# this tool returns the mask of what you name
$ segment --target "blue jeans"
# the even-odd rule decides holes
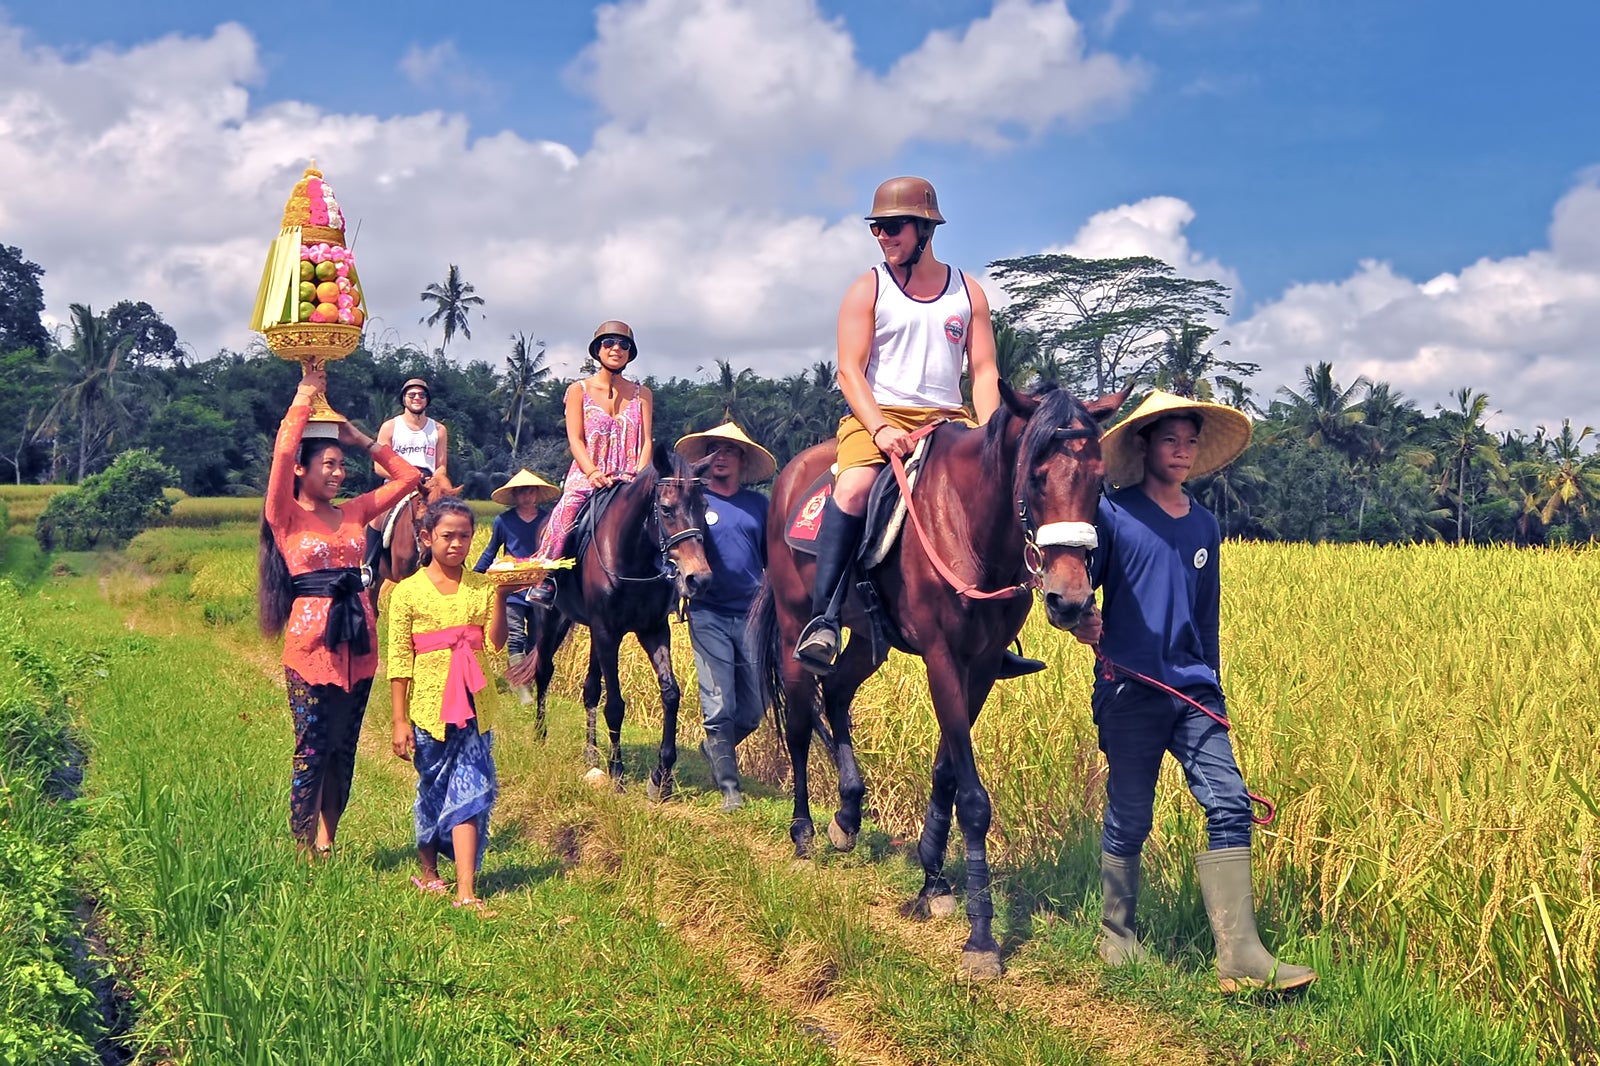
[[[532,609],[522,597],[509,597],[506,602],[507,636],[506,651],[513,660],[532,650],[529,646],[529,614]]]
[[[1101,748],[1108,761],[1107,802],[1102,841],[1103,851],[1122,858],[1139,855],[1152,827],[1157,778],[1163,754],[1170,751],[1185,772],[1191,792],[1205,811],[1211,849],[1249,846],[1251,835],[1251,802],[1233,754],[1228,732],[1210,717],[1170,695],[1135,681],[1097,685],[1092,703]],[[1226,718],[1224,701],[1216,690],[1194,690],[1187,694]]]
[[[698,679],[700,700],[705,730],[708,736],[724,736],[735,746],[760,726],[764,714],[755,659],[747,646],[745,637],[746,615],[702,607],[690,609],[689,629]]]

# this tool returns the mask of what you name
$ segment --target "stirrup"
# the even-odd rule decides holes
[[[838,656],[841,634],[838,622],[825,615],[819,615],[811,620],[802,631],[797,641],[792,658],[810,672],[820,677],[832,673]]]
[[[546,577],[529,589],[526,595],[529,602],[542,608],[549,608],[553,606],[556,598],[557,590],[553,578]]]

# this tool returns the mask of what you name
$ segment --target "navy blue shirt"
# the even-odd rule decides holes
[[[1218,565],[1220,529],[1213,515],[1191,497],[1188,514],[1174,518],[1135,485],[1101,498],[1096,519],[1100,547],[1093,555],[1092,579],[1102,594],[1103,633],[1099,649],[1113,662],[1183,691],[1206,686],[1221,693],[1219,637],[1220,587]],[[1106,683],[1097,671],[1097,685]]]
[[[535,533],[539,519],[543,512],[538,512],[532,522],[523,520],[514,507],[494,518],[490,540],[474,567],[475,572],[486,572],[503,546],[508,555],[527,559],[537,554],[538,538]],[[525,592],[517,592],[508,597],[508,602],[527,603]]]
[[[712,577],[707,588],[690,601],[690,610],[706,608],[728,613],[747,613],[762,579],[765,566],[765,534],[768,505],[767,496],[742,487],[729,498],[707,489],[707,538],[705,546]]]

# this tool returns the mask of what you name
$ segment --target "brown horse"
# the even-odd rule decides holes
[[[705,497],[700,478],[710,460],[694,465],[660,442],[653,447],[653,465],[613,491],[574,570],[556,573],[557,593],[554,610],[532,610],[528,655],[506,674],[512,685],[535,683],[537,694],[536,731],[544,736],[547,690],[554,671],[554,656],[575,622],[589,627],[591,637],[588,670],[582,692],[587,720],[585,756],[590,766],[598,766],[597,717],[603,681],[605,693],[604,711],[611,744],[608,771],[619,791],[625,776],[620,737],[626,707],[619,680],[618,661],[622,636],[632,632],[649,657],[657,677],[664,714],[658,761],[646,788],[652,800],[671,795],[680,691],[671,660],[669,614],[677,600],[691,598],[709,583],[710,571],[704,551]]]
[[[954,893],[942,873],[953,808],[966,841],[967,909],[971,930],[961,965],[971,976],[997,976],[1002,962],[991,929],[993,910],[985,844],[992,809],[975,764],[970,730],[1031,607],[1030,586],[1042,596],[1051,625],[1070,629],[1094,603],[1087,562],[1103,469],[1099,444],[1101,425],[1119,408],[1123,395],[1084,404],[1063,390],[1021,396],[1001,382],[1002,405],[982,430],[947,422],[931,434],[913,506],[929,541],[924,543],[909,518],[896,546],[867,576],[884,608],[894,644],[923,659],[940,732],[928,808],[918,852],[925,875],[924,887],[906,911],[919,917],[954,912]],[[769,568],[752,613],[752,642],[764,659],[763,675],[781,716],[794,774],[793,840],[797,857],[808,856],[814,836],[807,789],[807,760],[814,727],[830,745],[838,766],[840,806],[827,828],[834,847],[849,851],[859,831],[865,787],[852,749],[850,705],[857,688],[879,667],[859,586],[852,588],[842,619],[852,632],[833,673],[820,681],[824,723],[817,715],[817,679],[792,657],[796,641],[810,615],[814,560],[791,549],[785,541],[786,518],[836,455],[833,441],[802,452],[786,466],[774,485],[767,536]],[[930,552],[977,596],[962,594],[942,576]],[[1011,586],[1012,594],[983,597]]]
[[[419,531],[423,515],[428,505],[446,496],[459,496],[463,489],[452,484],[442,474],[435,474],[417,491],[399,503],[390,544],[379,556],[376,576],[368,592],[374,615],[378,614],[380,592],[386,582],[398,582],[415,573],[420,563]]]

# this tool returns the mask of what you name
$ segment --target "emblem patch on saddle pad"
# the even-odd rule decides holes
[[[824,507],[833,490],[832,473],[825,471],[812,488],[795,514],[785,532],[786,541],[793,547],[815,553],[815,542],[820,532]]]

